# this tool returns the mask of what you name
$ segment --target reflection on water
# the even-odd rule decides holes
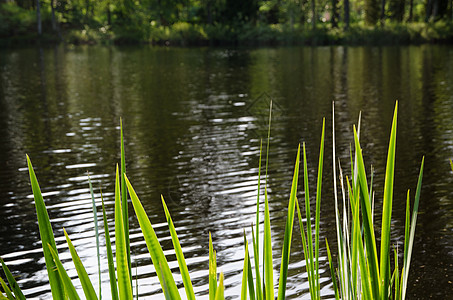
[[[409,299],[422,299],[430,297],[445,298],[453,292],[453,175],[449,169],[448,159],[453,156],[453,48],[440,46],[418,46],[414,47],[334,47],[262,49],[175,49],[140,47],[91,47],[0,50],[0,254],[19,278],[19,283],[30,298],[48,298],[50,294],[25,161],[25,152],[30,155],[43,191],[64,265],[69,270],[74,270],[63,236],[63,227],[67,230],[94,282],[97,270],[93,221],[86,171],[90,173],[99,200],[101,188],[106,199],[108,218],[113,221],[113,180],[115,163],[119,161],[119,117],[124,118],[127,171],[155,227],[173,271],[179,273],[160,202],[160,193],[165,197],[177,228],[196,292],[202,298],[207,298],[208,234],[212,233],[220,270],[225,273],[226,294],[232,298],[239,293],[243,253],[243,228],[251,237],[250,226],[255,220],[260,139],[267,137],[267,121],[270,98],[275,103],[269,160],[269,187],[275,271],[277,280],[287,204],[297,144],[306,141],[311,188],[315,187],[317,159],[323,117],[331,119],[331,101],[336,100],[337,138],[338,155],[347,171],[352,127],[362,109],[362,142],[366,162],[375,168],[375,186],[378,212],[382,195],[387,143],[395,99],[399,99],[399,110],[393,243],[402,244],[406,188],[414,189],[422,155],[426,155],[425,176],[410,279]],[[135,216],[130,213],[133,273],[139,280],[139,295],[156,295],[160,288]],[[331,165],[331,126],[327,120],[321,234],[335,244]],[[287,299],[307,297],[308,287],[304,265],[299,230],[296,225],[289,274]],[[326,257],[323,251],[321,259],[323,294],[328,298],[332,296]],[[102,267],[104,297],[109,298],[108,273],[106,263]],[[68,275],[76,277],[75,270]]]

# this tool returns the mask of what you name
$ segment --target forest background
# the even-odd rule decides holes
[[[453,0],[273,0],[267,1],[245,0],[0,0],[0,44],[17,44],[43,42],[63,42],[71,44],[98,43],[146,43],[170,45],[293,45],[309,44],[314,45],[337,44],[388,44],[449,43],[453,42]]]

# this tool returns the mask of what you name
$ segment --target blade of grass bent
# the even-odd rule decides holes
[[[380,256],[380,273],[381,277],[380,288],[381,299],[387,299],[388,297],[389,276],[390,272],[389,268],[390,260],[390,232],[392,211],[393,193],[394,172],[395,162],[396,140],[397,116],[397,108],[398,102],[396,102],[393,119],[388,150],[386,170],[383,201],[381,237]]]
[[[7,299],[10,300],[15,300],[15,298],[13,294],[12,293],[12,292],[3,279],[3,278],[0,277],[0,283],[3,289],[7,296]]]
[[[38,221],[40,235],[42,244],[46,266],[53,299],[65,299],[65,292],[62,278],[58,272],[54,272],[55,264],[54,260],[47,245],[48,244],[57,252],[55,241],[48,214],[34,170],[30,159],[27,154],[27,161],[32,189],[34,197]]]
[[[179,267],[183,281],[187,297],[190,300],[195,300],[195,297],[193,289],[192,284],[184,256],[175,228],[169,212],[163,197],[162,195],[161,198],[167,221],[172,239],[173,244]]]
[[[15,295],[16,298],[20,300],[25,300],[25,297],[17,283],[14,277],[7,266],[4,262],[2,258],[0,258],[0,262],[4,271],[10,286]]]
[[[288,274],[288,268],[290,255],[290,251],[292,235],[293,224],[295,211],[295,205],[299,172],[300,149],[300,145],[299,145],[297,153],[293,178],[292,183],[290,198],[288,206],[287,220],[286,225],[284,239],[282,254],[282,258],[281,262],[279,283],[278,294],[278,300],[285,300],[286,287],[286,283]],[[272,298],[265,298],[268,299],[274,299]]]
[[[96,245],[97,252],[98,270],[98,277],[99,283],[98,281],[99,287],[99,299],[102,299],[102,292],[101,275],[100,254],[99,232],[98,228],[97,209],[93,191],[91,180],[89,174],[88,175],[89,187],[92,201],[93,211],[95,229]]]
[[[128,300],[133,298],[131,281],[128,268],[127,256],[126,252],[127,252],[125,239],[125,235],[121,205],[121,198],[118,165],[116,168],[115,201],[115,237],[116,253],[117,273],[119,296],[120,300],[128,299]]]
[[[415,234],[416,224],[418,212],[420,196],[422,183],[424,164],[424,156],[422,159],[419,176],[417,185],[415,198],[411,221],[409,241],[408,242],[408,247],[404,249],[405,255],[405,260],[403,263],[403,283],[401,289],[402,296],[402,300],[405,300],[407,285],[408,278],[410,266],[410,262],[412,253],[413,245]]]
[[[111,292],[112,300],[119,300],[118,296],[117,281],[115,273],[115,268],[113,258],[113,252],[112,252],[110,236],[108,224],[105,210],[104,201],[102,195],[102,191],[101,193],[102,207],[103,215],[104,229],[106,242],[106,246],[108,263],[109,277]]]
[[[57,253],[50,244],[47,244],[47,245],[52,256],[55,262],[57,273],[61,276],[65,291],[67,294],[64,298],[60,298],[63,299],[78,300],[80,299],[72,282],[66,271],[63,266],[59,258]]]
[[[127,264],[128,264],[129,277],[132,285],[131,266],[130,248],[129,231],[129,218],[128,209],[127,194],[127,190],[124,176],[126,172],[125,157],[124,141],[123,136],[123,131],[122,120],[120,117],[120,128],[121,150],[121,199],[123,220],[124,234],[125,243],[126,249]]]
[[[84,266],[71,241],[65,229],[64,228],[64,233],[70,252],[71,256],[77,272],[79,280],[80,280],[83,290],[87,300],[98,299],[98,298]]]
[[[209,231],[209,298],[210,300],[214,300],[216,299],[217,289],[217,273],[216,258],[216,254],[213,248],[211,233]]]
[[[130,195],[135,212],[147,246],[149,252],[158,277],[163,289],[165,282],[172,300],[177,300],[181,298],[167,261],[156,235],[151,223],[135,191],[126,175],[125,176],[126,184]]]

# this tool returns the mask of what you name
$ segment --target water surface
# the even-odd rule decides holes
[[[244,251],[243,228],[251,240],[250,225],[255,222],[260,140],[267,137],[268,106],[272,98],[274,104],[269,161],[268,186],[273,240],[275,275],[277,281],[290,187],[298,143],[306,142],[309,163],[310,197],[314,200],[322,119],[326,116],[326,143],[321,216],[321,235],[335,248],[335,225],[333,205],[331,135],[332,100],[335,104],[337,154],[347,174],[352,128],[362,110],[361,141],[368,173],[372,164],[375,171],[376,213],[380,213],[387,145],[395,100],[399,100],[399,111],[392,242],[401,246],[404,234],[405,201],[407,189],[415,189],[421,158],[425,154],[425,173],[408,290],[409,299],[448,298],[453,291],[453,176],[448,161],[453,155],[453,48],[444,46],[382,47],[306,47],[250,49],[193,49],[138,47],[85,47],[36,48],[0,50],[0,254],[10,267],[29,298],[49,298],[50,294],[24,153],[31,157],[44,195],[61,257],[71,276],[77,277],[63,235],[63,227],[67,230],[92,279],[95,283],[97,268],[92,208],[87,179],[88,170],[95,188],[99,211],[101,188],[105,198],[111,233],[113,233],[113,189],[115,165],[119,160],[119,118],[123,117],[128,174],[153,224],[177,279],[181,282],[160,199],[161,194],[165,197],[179,235],[197,295],[206,300],[208,284],[208,233],[212,233],[219,269],[225,273],[226,295],[238,299]],[[138,293],[146,299],[160,297],[160,287],[131,205],[130,220],[133,273],[139,284]],[[295,224],[291,255],[287,299],[309,298],[299,230]],[[333,297],[324,244],[321,248],[322,293],[327,298]],[[102,274],[104,298],[109,298],[106,252],[102,247]],[[300,184],[298,197],[304,199]]]

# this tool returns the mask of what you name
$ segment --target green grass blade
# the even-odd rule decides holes
[[[184,256],[174,225],[167,207],[165,202],[163,196],[161,196],[162,202],[170,231],[175,252],[178,261],[179,267],[183,281],[187,297],[187,299],[191,300],[195,300],[195,297],[192,284]]]
[[[453,172],[453,162],[450,158],[450,165]]]
[[[94,194],[90,177],[88,174],[89,187],[92,201],[93,211],[95,229],[96,243],[97,252],[98,270],[98,274],[99,294],[99,299],[102,299],[102,291],[101,274],[100,253],[99,232],[98,226],[97,211],[96,203],[95,201]]]
[[[209,231],[209,299],[211,300],[215,300],[217,291],[217,272],[216,257],[216,253],[213,248],[211,233]]]
[[[223,273],[220,273],[219,284],[216,290],[215,300],[224,300],[224,277]]]
[[[369,200],[367,179],[363,159],[362,153],[358,139],[357,133],[354,126],[354,133],[355,145],[357,160],[357,170],[358,174],[357,179],[361,195],[360,199],[362,204],[362,219],[364,231],[366,254],[367,265],[370,271],[369,273],[373,297],[374,300],[379,298],[380,285],[379,266],[376,243],[376,241],[371,214],[371,205]]]
[[[330,271],[333,284],[334,291],[335,295],[335,299],[339,300],[339,295],[337,283],[335,272],[331,256],[331,254],[329,246],[327,239],[326,240],[326,245],[328,257]]]
[[[249,267],[248,265],[249,261],[248,244],[246,239],[245,238],[246,243],[245,244],[245,252],[244,259],[243,272],[241,288],[241,300],[247,300],[247,287],[248,273]],[[245,231],[244,233],[244,238],[245,236]]]
[[[4,262],[2,258],[0,258],[0,262],[4,271],[10,286],[15,295],[16,299],[21,300],[25,300],[25,297],[20,288],[14,277],[7,266]]]
[[[317,184],[316,199],[316,203],[315,236],[315,258],[316,264],[315,268],[316,288],[317,298],[320,298],[319,270],[319,234],[320,212],[321,199],[322,177],[323,166],[324,146],[325,120],[323,118],[323,124],[321,138],[321,142],[319,155],[318,172]]]
[[[315,299],[315,291],[313,287],[314,286],[313,279],[314,279],[312,275],[313,274],[312,265],[309,260],[309,256],[305,234],[305,230],[303,225],[303,221],[298,202],[297,198],[296,201],[296,206],[298,215],[298,219],[300,228],[302,242],[304,257],[305,259],[309,282],[309,290],[311,298],[311,299]]]
[[[6,284],[4,280],[0,277],[0,283],[7,296],[7,299],[10,300],[15,300],[15,298],[10,289]]]
[[[256,284],[257,300],[263,300],[263,294],[261,286],[261,280],[259,268],[260,266],[259,261],[260,263],[259,254],[259,236],[260,214],[260,191],[261,173],[262,151],[262,139],[260,145],[260,153],[258,173],[258,184],[257,199],[256,222],[256,240],[254,237],[253,242],[254,258],[255,266],[256,280]],[[266,172],[266,181],[267,179],[267,170]],[[253,225],[252,227],[252,236],[253,234]],[[251,272],[249,276],[252,276]],[[254,297],[251,299],[255,299]],[[269,145],[269,140],[268,143]],[[263,266],[264,268],[264,263]]]
[[[256,300],[255,294],[254,283],[253,277],[251,264],[250,255],[251,254],[247,253],[248,265],[248,279],[249,291],[250,299]],[[252,232],[252,236],[253,246],[255,250],[255,237],[253,229],[253,223],[251,227]],[[257,280],[260,280],[259,273],[259,265],[257,270],[256,268],[257,276]],[[245,234],[244,232],[244,244],[248,244]],[[262,293],[262,291],[257,291],[258,293]]]
[[[125,244],[126,250],[126,255],[130,280],[132,285],[131,261],[130,252],[129,227],[128,201],[127,200],[127,191],[125,179],[126,168],[125,161],[125,150],[124,146],[123,131],[122,120],[120,117],[120,128],[121,150],[121,206],[123,219],[124,235]]]
[[[402,274],[403,278],[402,291],[401,290],[402,295],[402,299],[404,300],[406,295],[407,284],[410,266],[410,262],[412,253],[413,245],[415,234],[416,223],[417,219],[419,204],[421,190],[423,174],[424,164],[424,156],[422,159],[419,176],[417,185],[412,217],[410,224],[410,234],[408,243],[408,247],[404,249],[405,255],[405,260],[403,263],[403,267],[404,273]]]
[[[315,277],[314,272],[314,266],[313,245],[313,241],[311,221],[311,214],[309,193],[308,176],[308,171],[306,153],[305,143],[303,143],[303,151],[304,173],[304,183],[305,205],[306,216],[307,228],[307,235],[306,233],[307,241],[306,239],[307,248],[306,250],[308,251],[305,255],[307,264],[306,266],[308,274],[309,280],[311,288],[313,294],[311,299],[316,299]],[[308,262],[307,259],[307,254],[308,252]]]
[[[117,281],[115,273],[115,268],[113,258],[113,254],[111,244],[109,229],[105,210],[104,201],[101,192],[102,208],[103,216],[104,228],[106,243],[107,257],[108,261],[109,279],[110,283],[111,293],[112,300],[118,300],[119,298],[118,294]]]
[[[119,296],[120,300],[127,299],[131,299],[133,298],[131,281],[130,277],[130,273],[128,268],[127,253],[125,238],[125,231],[123,221],[119,176],[118,165],[116,168],[115,201],[115,239],[116,253],[117,273]]]
[[[180,299],[179,291],[178,290],[167,261],[156,235],[151,223],[136,193],[126,175],[125,178],[126,184],[130,194],[133,206],[149,252],[158,277],[162,287],[165,279],[165,282],[172,300]],[[158,267],[160,263],[161,267]]]
[[[388,294],[387,290],[389,285],[389,276],[390,272],[389,268],[390,264],[390,232],[392,211],[393,193],[394,174],[395,162],[396,140],[397,118],[397,109],[398,101],[395,106],[393,119],[388,150],[386,172],[385,178],[383,202],[382,219],[380,257],[380,273],[381,277],[380,288],[381,299],[388,299]]]
[[[264,229],[263,253],[264,259],[264,275],[263,273],[264,279],[264,299],[274,299],[274,293],[273,270],[272,242],[271,233],[270,218],[268,198],[267,191],[267,186],[265,189],[265,206]]]
[[[290,256],[290,251],[294,219],[295,211],[295,206],[297,190],[299,171],[300,149],[300,145],[299,145],[296,159],[294,173],[292,183],[290,198],[288,206],[287,220],[285,230],[284,240],[282,254],[282,258],[281,262],[279,283],[278,294],[278,300],[284,300],[285,298],[287,277],[288,275],[288,268]],[[268,297],[265,299],[274,299]]]
[[[399,276],[400,278],[399,269],[398,257],[398,253],[397,249],[394,249],[394,259],[395,263],[394,276],[395,290],[395,300],[399,300],[401,296],[400,293],[400,284],[399,286],[400,281]]]
[[[34,196],[39,228],[40,235],[43,248],[44,256],[53,299],[65,299],[65,292],[63,282],[58,272],[54,272],[55,264],[47,244],[50,244],[53,249],[57,252],[55,241],[49,218],[39,185],[31,161],[27,154],[27,161],[32,189]]]
[[[53,248],[50,244],[47,244],[47,245],[52,256],[55,262],[56,268],[62,279],[64,286],[65,292],[67,293],[67,297],[65,294],[64,298],[60,298],[62,299],[66,299],[69,297],[70,300],[78,300],[80,299],[73,284],[71,280],[59,259],[57,252]]]
[[[65,229],[64,228],[64,233],[70,252],[73,261],[80,281],[85,295],[87,300],[98,299],[98,298],[88,275],[85,268],[82,263],[82,262],[73,245]]]

